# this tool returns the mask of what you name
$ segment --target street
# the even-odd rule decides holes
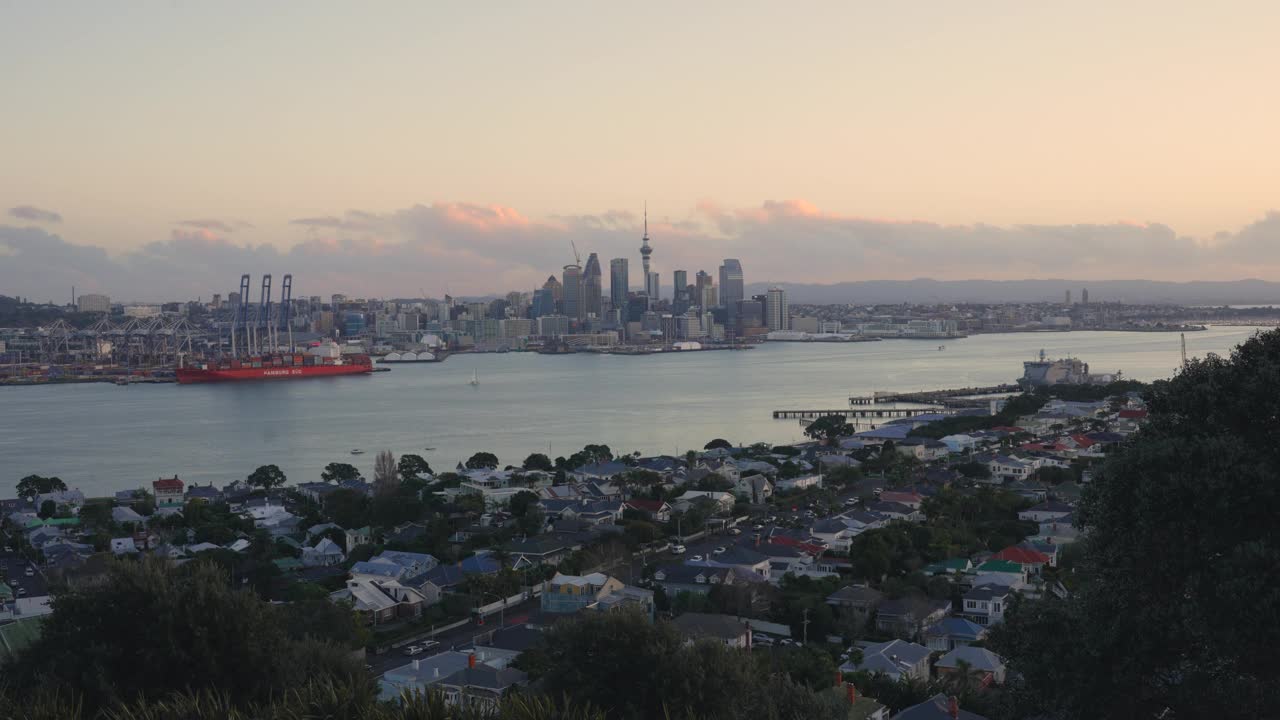
[[[540,613],[540,598],[534,598],[515,605],[508,606],[505,611],[505,623],[501,619],[503,614],[495,614],[486,618],[483,626],[479,625],[473,620],[464,625],[440,634],[432,638],[440,643],[438,647],[415,656],[406,655],[404,651],[408,645],[425,642],[425,639],[396,648],[391,649],[382,655],[366,654],[366,663],[372,667],[370,674],[374,676],[380,676],[389,670],[441,652],[470,646],[476,636],[501,627],[512,627],[536,620]]]
[[[5,578],[4,582],[12,587],[16,595],[20,587],[26,590],[24,597],[37,597],[47,595],[47,585],[44,579],[38,571],[31,578],[25,575],[26,570],[32,566],[26,560],[12,553],[2,553],[0,557],[0,570]]]

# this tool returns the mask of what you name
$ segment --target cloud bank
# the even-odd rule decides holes
[[[62,217],[59,213],[29,205],[21,205],[9,209],[9,215],[18,219],[35,222],[50,223],[58,223],[62,221]]]
[[[227,237],[249,225],[240,221],[204,219],[178,221],[167,237],[115,255],[98,246],[75,243],[40,228],[0,225],[0,293],[38,298],[63,297],[65,288],[104,292],[121,299],[156,300],[204,296],[232,291],[241,273],[294,273],[296,295],[325,295],[335,292],[371,296],[468,295],[532,289],[572,260],[571,241],[581,253],[598,252],[602,259],[630,257],[632,286],[640,285],[640,215],[623,211],[533,219],[509,207],[466,203],[434,203],[385,212],[351,210],[340,214],[299,218],[259,231],[276,233],[282,244],[235,242]],[[747,208],[724,208],[705,202],[679,216],[661,219],[651,212],[649,224],[655,269],[661,272],[664,291],[669,294],[672,269],[715,271],[723,257],[741,258],[749,282],[776,281],[827,283],[856,280],[1070,277],[1091,280],[1143,278],[1163,280],[1230,279],[1280,276],[1280,213],[1274,212],[1243,228],[1202,239],[1183,236],[1163,224],[957,225],[853,217],[827,213],[803,201],[784,201]]]

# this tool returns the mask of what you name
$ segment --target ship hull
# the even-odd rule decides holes
[[[361,364],[344,364],[342,365],[322,365],[294,367],[230,368],[207,369],[195,368],[179,368],[174,371],[179,384],[279,380],[291,380],[308,378],[366,374],[372,373],[374,366]]]

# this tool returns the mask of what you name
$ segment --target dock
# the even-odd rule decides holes
[[[879,404],[912,403],[955,407],[975,404],[972,398],[987,395],[1009,394],[1021,392],[1021,388],[1015,384],[1000,384],[1002,385],[914,392],[890,392],[878,391],[869,396],[855,396],[848,398],[851,406],[870,406]]]
[[[816,419],[824,416],[835,415],[851,419],[884,419],[907,418],[927,414],[950,414],[950,411],[937,407],[919,407],[915,408],[853,408],[822,410],[774,410],[771,416],[775,419]]]

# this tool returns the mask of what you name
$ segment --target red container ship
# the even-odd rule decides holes
[[[177,368],[174,373],[179,384],[260,380],[273,380],[363,374],[372,373],[374,369],[371,358],[367,355],[340,355],[335,358],[309,354],[273,354],[263,356],[213,361]]]

